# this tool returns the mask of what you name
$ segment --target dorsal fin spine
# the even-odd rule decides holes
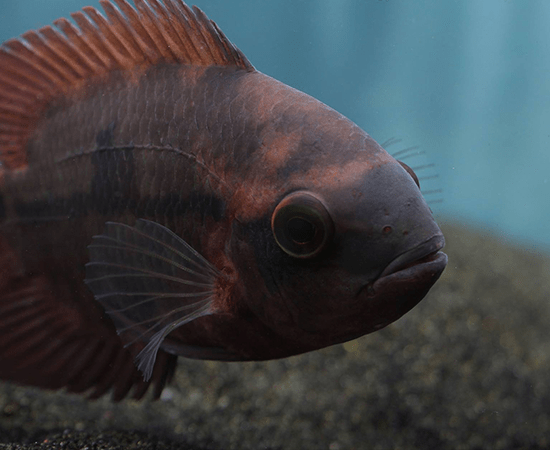
[[[106,44],[110,45],[111,54],[118,63],[122,66],[128,66],[135,58],[136,54],[132,55],[125,44],[109,25],[105,18],[94,8],[90,7],[84,7],[83,10],[88,16],[102,34],[106,41]]]
[[[159,51],[157,50],[154,42],[143,26],[135,9],[130,6],[125,0],[114,0],[117,5],[129,21],[132,29],[134,30],[136,36],[139,36],[140,44],[141,42],[143,52],[148,56],[148,60],[153,64],[156,60],[155,54]]]
[[[65,60],[66,62],[76,74],[78,78],[83,78],[88,72],[89,74],[91,68],[81,56],[79,53],[68,41],[64,40],[60,34],[50,26],[47,26],[41,29],[41,32],[47,40],[55,44],[51,48],[54,53]]]
[[[69,38],[71,43],[87,62],[91,69],[90,74],[97,74],[106,69],[105,63],[96,52],[95,48],[91,43],[86,41],[83,35],[72,23],[65,19],[59,19],[57,26],[61,25],[61,31]]]
[[[97,29],[92,23],[86,15],[81,12],[71,13],[71,16],[75,21],[79,27],[83,35],[85,41],[89,43],[93,50],[95,55],[100,59],[102,65],[107,69],[121,63],[121,60],[116,58],[112,51],[112,47],[110,43],[107,39],[101,39]]]
[[[185,50],[185,46],[182,46],[183,43],[180,38],[179,38],[172,22],[170,19],[169,14],[166,8],[158,3],[156,0],[149,0],[149,2],[152,6],[154,8],[154,12],[160,16],[162,16],[165,21],[167,25],[162,34],[163,38],[166,42],[170,50],[174,55],[177,60],[190,57]]]
[[[90,73],[97,73],[100,65],[100,61],[94,53],[93,50],[88,43],[84,41],[78,31],[71,22],[64,18],[54,20],[54,24],[68,39],[67,45],[72,47],[78,53],[79,57],[88,68]]]
[[[225,57],[228,61],[230,57],[229,55],[233,52],[234,52],[234,47],[226,39],[225,40],[223,35],[219,29],[214,22],[210,21],[209,20],[209,25],[212,29],[212,33],[214,33],[218,35],[221,43],[222,43],[222,48],[220,48],[220,51],[224,50],[223,51]],[[201,13],[203,12],[199,10]]]
[[[202,54],[198,49],[204,50],[203,47],[199,41],[197,34],[200,33],[197,26],[195,18],[191,9],[185,4],[176,3],[175,6],[179,11],[181,17],[183,17],[188,29],[185,30],[187,36],[189,40],[192,44],[195,50],[198,59],[205,65],[209,64],[209,60],[207,56],[203,50]]]
[[[42,97],[45,91],[49,89],[50,85],[44,81],[44,77],[40,77],[36,71],[26,62],[22,61],[11,54],[3,53],[0,56],[0,67],[4,67],[0,80],[1,86],[4,86],[8,89],[3,89],[0,95],[0,99],[11,92],[18,92],[22,95],[26,96],[34,102],[38,98]],[[22,66],[28,69],[23,72],[17,69]]]
[[[23,103],[23,104],[27,105],[32,103],[32,94],[26,93],[17,89],[10,83],[5,83],[9,86],[14,88],[2,94],[1,99],[7,99],[11,103],[15,105]],[[0,77],[0,83],[4,82]]]
[[[18,117],[24,118],[28,118],[33,116],[32,112],[28,110],[28,106],[32,104],[29,97],[21,98],[21,101],[16,101],[15,97],[16,93],[13,90],[13,94],[7,93],[3,93],[0,97],[0,101],[5,104],[4,111],[0,113],[0,117],[3,117],[2,121],[5,122],[18,123]]]
[[[200,59],[200,56],[194,44],[193,40],[189,34],[187,29],[183,25],[183,23],[187,23],[189,27],[190,26],[187,19],[185,15],[179,7],[171,0],[165,0],[168,10],[176,17],[180,19],[179,21],[173,21],[172,25],[180,37],[180,41],[187,54],[189,59]]]
[[[55,84],[60,85],[66,85],[74,82],[78,79],[76,73],[71,73],[66,64],[61,65],[55,63],[58,59],[51,49],[35,31],[32,31],[22,34],[22,39],[31,46],[33,50],[32,52],[39,57],[41,66],[47,66],[56,79]]]
[[[24,89],[21,88],[20,84],[20,80],[14,79],[15,74],[8,75],[0,72],[0,85],[7,87],[0,95],[0,99],[7,99],[11,102],[30,104],[34,101],[37,95],[41,95],[41,91],[35,87]],[[3,63],[2,58],[0,58],[0,65]],[[29,78],[24,77],[26,81]],[[0,130],[2,125],[0,121]],[[7,73],[12,72],[8,70]]]
[[[158,28],[157,24],[150,8],[141,0],[134,0],[137,9],[141,14],[141,19],[146,22],[146,26],[150,29],[150,35],[154,43],[162,58],[163,58],[169,61],[176,60],[168,44],[163,37],[163,33]]]
[[[205,14],[198,8],[194,5],[193,9],[195,20],[197,26],[202,35],[204,40],[212,44],[210,41],[213,35],[219,39],[218,32],[211,26],[211,22]],[[208,45],[208,51],[212,56],[214,61],[221,59],[228,62],[227,55],[223,52],[222,52],[219,46],[212,45]],[[196,20],[201,19],[203,20]]]
[[[19,72],[26,73],[30,75],[36,75],[32,77],[37,83],[41,84],[42,88],[49,91],[55,83],[59,83],[59,78],[48,65],[35,53],[29,49],[20,41],[16,39],[13,39],[4,43],[5,47],[11,51],[6,55],[12,58],[13,68]]]
[[[117,8],[115,8],[111,2],[107,0],[99,0],[109,20],[118,27],[118,38],[123,44],[130,55],[134,60],[138,60],[139,57],[148,56],[149,54],[146,46],[139,35],[129,27]]]
[[[71,69],[70,64],[67,63],[63,65],[56,64],[55,61],[59,59],[59,54],[54,51],[36,32],[30,31],[22,35],[22,38],[32,46],[35,53],[39,55],[43,62],[45,62],[56,74],[62,81],[63,84],[67,84],[74,83],[78,78],[78,74],[75,72],[71,73]]]
[[[195,15],[193,10],[186,6],[187,10],[188,10],[190,19],[191,19],[193,28],[196,33],[200,34],[201,38],[197,44],[200,47],[202,47],[203,53],[203,59],[206,65],[211,64],[213,60],[215,60],[213,52],[209,45],[204,45],[204,42],[209,43],[203,32],[203,28],[197,19]]]

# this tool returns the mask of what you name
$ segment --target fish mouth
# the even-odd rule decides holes
[[[383,271],[379,276],[377,281],[383,278],[399,273],[400,276],[413,275],[428,268],[428,266],[445,266],[447,262],[447,255],[440,251],[445,245],[445,241],[443,235],[436,235],[419,245],[396,257]]]
[[[443,235],[438,233],[420,244],[399,255],[390,262],[377,279],[361,287],[357,295],[358,300],[365,306],[362,314],[357,314],[358,320],[363,320],[362,334],[376,331],[388,325],[401,317],[409,311],[423,299],[445,269],[448,259],[446,254],[441,251],[445,243]]]

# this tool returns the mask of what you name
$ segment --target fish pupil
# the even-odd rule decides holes
[[[314,224],[307,220],[303,218],[297,217],[292,217],[287,223],[287,228],[289,236],[295,243],[300,244],[305,244],[312,241],[315,236],[316,228]]]

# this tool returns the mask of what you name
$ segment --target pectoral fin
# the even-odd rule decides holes
[[[134,359],[146,382],[151,376],[157,353],[165,337],[176,328],[200,317],[214,313],[213,300],[216,279],[221,273],[182,239],[165,227],[155,222],[139,219],[134,227],[120,223],[107,222],[104,233],[94,237],[89,247],[90,261],[86,266],[86,282],[97,300],[111,317],[119,335],[127,346],[138,340],[145,342],[146,346]]]

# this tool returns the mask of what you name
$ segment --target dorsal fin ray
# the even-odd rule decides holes
[[[134,0],[135,8],[125,0],[100,0],[105,16],[92,7],[84,7],[82,11],[71,14],[77,26],[64,19],[55,20],[53,25],[23,34],[20,38],[7,41],[0,47],[0,161],[3,166],[10,169],[24,168],[26,164],[25,146],[42,113],[53,100],[60,96],[69,94],[115,70],[130,74],[162,62],[203,66],[231,66],[250,71],[255,70],[245,56],[232,44],[212,21],[197,7],[190,8],[181,0]]]

